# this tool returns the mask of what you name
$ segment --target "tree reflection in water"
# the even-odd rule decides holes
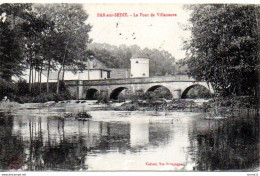
[[[6,113],[2,113],[1,111],[0,116],[0,168],[1,170],[5,170],[16,169],[17,167],[13,165],[15,161],[19,160],[18,159],[23,161],[24,156],[23,149],[23,142],[21,136],[12,136],[13,118],[12,114]],[[18,168],[19,170],[19,165]]]
[[[259,150],[258,146],[259,140],[259,134],[258,125],[254,121],[254,119],[228,119],[217,128],[215,129],[209,129],[206,133],[195,134],[197,141],[197,150],[196,163],[197,167],[196,169],[201,171],[208,170],[210,171],[215,170],[240,170],[252,168],[256,168],[258,166],[259,162],[258,158],[259,154]]]
[[[102,162],[113,160],[118,166],[130,157],[140,165],[152,159],[158,159],[159,162],[180,162],[186,166],[190,164],[195,170],[213,170],[248,169],[258,165],[258,137],[259,132],[257,128],[258,124],[248,119],[242,120],[209,120],[209,123],[203,124],[207,120],[192,116],[186,116],[183,114],[174,121],[173,119],[167,120],[158,118],[154,121],[148,118],[136,118],[125,121],[123,117],[121,121],[106,121],[102,120],[98,121],[93,120],[85,121],[78,121],[73,118],[64,119],[55,117],[41,116],[26,110],[24,114],[13,116],[11,112],[0,113],[0,170],[7,170],[13,169],[30,170],[86,170],[96,168],[95,166],[102,166]],[[134,169],[136,165],[132,165]],[[207,125],[213,123],[214,125]]]

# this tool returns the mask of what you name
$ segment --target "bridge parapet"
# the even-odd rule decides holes
[[[66,85],[79,85],[86,86],[105,85],[110,85],[133,84],[148,83],[167,82],[193,82],[197,81],[195,79],[190,77],[187,75],[177,75],[173,76],[161,76],[155,77],[137,78],[129,78],[115,79],[111,79],[93,80],[86,80],[82,81],[72,80],[67,80],[65,81]]]

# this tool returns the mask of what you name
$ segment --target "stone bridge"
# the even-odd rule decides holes
[[[212,93],[214,93],[212,87],[203,81],[198,81],[186,75],[176,75],[174,76],[168,76],[140,78],[132,78],[112,79],[94,80],[72,81],[68,80],[64,82],[66,86],[72,95],[78,99],[93,99],[94,93],[101,93],[106,96],[110,99],[117,99],[117,98],[121,91],[125,90],[125,89],[129,90],[134,93],[139,90],[142,90],[144,93],[148,91],[152,91],[160,87],[164,87],[168,89],[171,93],[174,98],[185,98],[189,90],[193,87],[198,85],[206,88]]]

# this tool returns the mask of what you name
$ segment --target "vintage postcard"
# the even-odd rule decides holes
[[[249,175],[257,175],[259,170],[259,24],[259,4],[175,4],[169,3],[145,4],[45,3],[16,3],[0,3],[0,169],[3,173],[17,172],[21,175],[26,175],[25,171],[67,171],[178,171],[184,174],[195,171],[244,172]]]

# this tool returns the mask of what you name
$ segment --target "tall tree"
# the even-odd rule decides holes
[[[1,57],[0,57],[2,77],[5,79],[10,81],[12,76],[20,76],[25,68],[30,68],[29,80],[30,90],[36,78],[36,70],[39,70],[43,62],[43,58],[40,52],[42,49],[42,37],[43,33],[46,29],[49,24],[44,17],[36,13],[33,9],[31,4],[21,4],[17,3],[15,4],[2,4],[0,7],[1,20],[0,21],[1,26],[0,27],[0,53]]]
[[[27,17],[28,13],[31,9],[31,4],[2,4],[0,7],[0,63],[0,69],[2,74],[2,78],[6,79],[6,80],[10,81],[12,76],[17,76],[21,75],[24,68],[23,52],[22,48],[23,48],[22,38],[23,38],[21,26],[23,23],[27,21]]]
[[[258,81],[259,59],[259,39],[258,34],[259,6],[255,5],[243,5],[229,4],[231,5],[222,4],[204,5],[193,5],[189,7],[192,11],[190,20],[192,24],[191,30],[192,34],[191,40],[185,42],[189,57],[188,65],[190,69],[190,74],[199,80],[203,79],[211,83],[213,87],[216,90],[228,95],[234,94],[239,95],[251,95],[257,93]]]
[[[57,45],[53,49],[53,54],[57,56],[53,58],[57,62],[59,66],[57,67],[58,71],[58,75],[57,77],[58,81],[57,88],[57,94],[59,91],[59,81],[62,76],[61,73],[62,70],[65,71],[65,67],[68,66],[72,68],[82,67],[82,61],[85,61],[87,59],[86,56],[87,43],[90,43],[90,39],[88,33],[92,27],[86,23],[88,16],[82,5],[76,4],[46,4],[44,5],[35,5],[34,8],[42,14],[46,15],[47,19],[48,19],[54,23],[54,27],[51,35],[55,44],[57,41]]]
[[[22,39],[24,46],[23,48],[25,53],[27,65],[29,66],[30,72],[29,77],[30,91],[33,87],[33,85],[36,79],[36,70],[39,72],[41,66],[43,62],[43,53],[42,51],[44,46],[43,43],[46,31],[47,31],[51,24],[47,19],[46,21],[46,17],[39,14],[33,11],[31,11],[27,13],[27,21],[22,24],[23,39]]]

